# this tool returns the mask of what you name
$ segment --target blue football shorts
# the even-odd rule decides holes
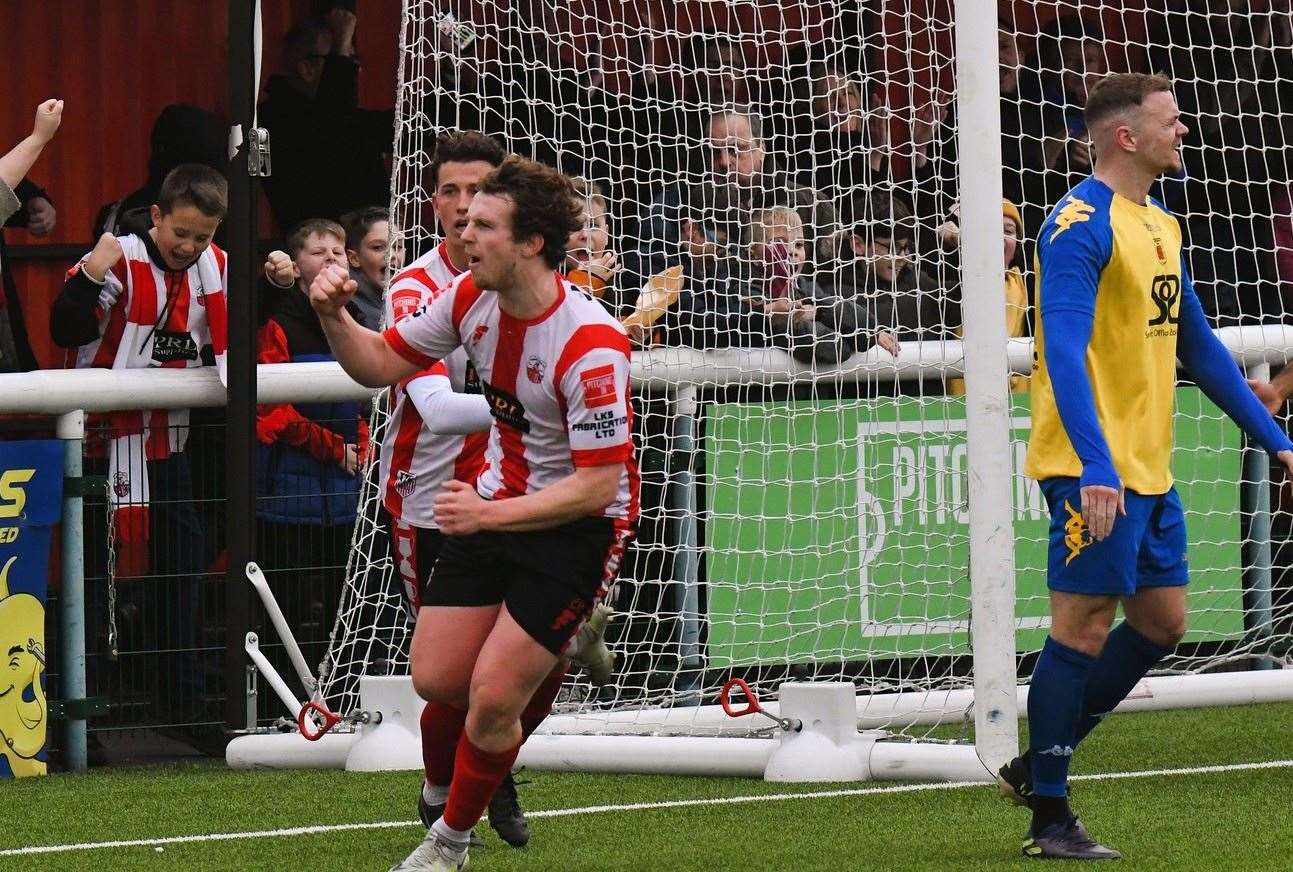
[[[1070,477],[1056,477],[1039,482],[1051,515],[1047,576],[1048,588],[1058,591],[1091,595],[1132,596],[1141,588],[1186,585],[1188,581],[1186,526],[1182,504],[1174,487],[1164,494],[1142,495],[1129,490],[1125,491],[1126,515],[1116,514],[1111,536],[1100,542],[1093,541],[1082,514],[1079,479]]]

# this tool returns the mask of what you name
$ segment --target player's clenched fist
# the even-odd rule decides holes
[[[51,141],[60,126],[64,104],[63,100],[51,99],[43,102],[37,107],[32,135],[43,145]]]
[[[103,282],[107,274],[125,255],[118,239],[112,233],[104,233],[100,238],[84,264],[84,271],[91,279],[99,283]]]
[[[291,287],[295,283],[297,276],[295,266],[291,258],[284,252],[280,250],[274,250],[269,255],[264,266],[265,275],[273,284],[281,288]]]
[[[357,283],[350,278],[348,270],[336,264],[331,264],[320,271],[309,288],[309,296],[311,303],[317,314],[323,317],[338,318],[345,307],[353,298],[357,290]]]
[[[435,500],[435,520],[441,531],[449,535],[469,535],[480,531],[484,526],[485,516],[491,504],[481,498],[473,486],[454,479],[446,482],[443,488]]]

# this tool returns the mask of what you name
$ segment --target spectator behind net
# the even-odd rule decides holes
[[[390,199],[390,179],[384,158],[392,151],[394,112],[358,108],[358,76],[360,64],[353,45],[357,17],[346,9],[332,9],[323,20],[311,18],[293,27],[283,39],[284,73],[270,78],[259,114],[270,135],[275,171],[265,182],[265,190],[280,228],[291,228],[310,218],[338,219],[345,213]]]
[[[767,316],[749,306],[751,272],[747,259],[740,256],[740,229],[735,220],[738,213],[727,198],[728,188],[684,192],[692,197],[670,211],[676,227],[671,234],[678,241],[672,244],[660,271],[644,280],[634,311],[623,320],[632,337],[643,344],[683,345],[703,350],[732,347],[765,347],[769,342]],[[658,322],[663,326],[658,330],[650,329]]]
[[[404,260],[403,241],[392,236],[388,208],[372,206],[349,213],[342,218],[341,225],[345,231],[345,245],[351,276],[359,284],[354,301],[362,325],[377,331],[381,326],[388,272],[392,274],[402,268]]]
[[[762,134],[762,120],[750,110],[718,110],[708,120],[709,169],[700,184],[679,184],[661,191],[653,201],[640,229],[639,250],[634,252],[629,267],[635,276],[647,277],[658,274],[667,267],[669,252],[679,245],[679,224],[674,217],[685,201],[725,202],[738,227],[748,226],[750,213],[757,209],[783,204],[792,206],[801,217],[809,244],[809,260],[816,264],[829,263],[835,256],[834,226],[836,220],[834,210],[811,189],[796,184],[770,153]],[[730,242],[743,241],[733,237]]]
[[[806,255],[802,224],[796,212],[788,207],[780,206],[754,212],[750,231],[750,258],[755,266],[754,296],[748,300],[749,305],[769,318],[771,335],[775,343],[788,348],[796,359],[806,362],[838,363],[874,341],[892,356],[897,354],[898,342],[891,333],[874,330],[874,323],[856,321],[872,313],[838,299],[811,278],[802,274]]]
[[[842,323],[857,325],[874,324],[893,333],[899,340],[932,339],[948,336],[947,301],[937,282],[920,268],[912,251],[916,223],[911,214],[900,201],[881,198],[860,204],[853,222],[845,257],[833,276],[835,294],[843,303]]]

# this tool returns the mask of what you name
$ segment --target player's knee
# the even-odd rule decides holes
[[[488,730],[492,730],[515,721],[519,715],[518,701],[515,694],[502,684],[486,682],[478,682],[471,688],[470,701],[468,709],[471,718],[479,725]],[[525,701],[521,699],[519,707],[523,707]]]
[[[1164,647],[1173,648],[1179,644],[1188,630],[1188,615],[1182,614],[1161,618],[1149,633],[1145,633],[1151,640]]]
[[[463,709],[467,709],[468,697],[466,688],[461,681],[455,681],[439,672],[431,666],[420,666],[415,661],[410,670],[415,690],[422,699]]]

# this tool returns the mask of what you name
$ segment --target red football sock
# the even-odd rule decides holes
[[[453,781],[455,758],[467,715],[466,711],[439,703],[427,702],[420,717],[422,749],[426,779],[430,785],[447,788]]]
[[[504,752],[494,753],[484,751],[475,746],[464,730],[458,743],[452,782],[443,818],[444,825],[459,832],[469,831],[480,820],[496,790],[510,772],[520,749],[520,744]]]
[[[550,713],[567,671],[567,665],[563,660],[538,687],[520,717],[523,743],[537,729]]]

